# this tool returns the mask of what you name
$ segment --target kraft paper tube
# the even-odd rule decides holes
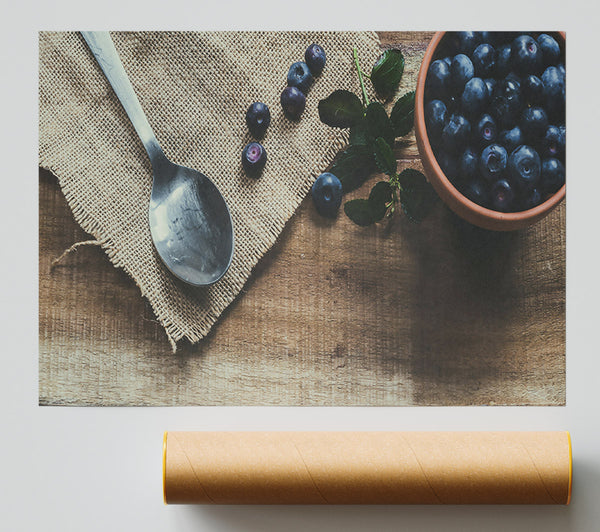
[[[568,432],[168,432],[164,434],[163,477],[165,503],[218,504],[568,504],[570,500],[572,469],[570,436]]]

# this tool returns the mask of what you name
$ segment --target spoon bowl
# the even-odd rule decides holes
[[[234,246],[234,236],[232,219],[225,200],[213,182],[200,172],[171,162],[163,153],[137,98],[108,32],[81,32],[92,53],[96,59],[131,121],[151,161],[153,172],[153,182],[149,208],[149,225],[152,238],[157,253],[168,270],[179,279],[194,286],[205,286],[215,283],[224,276],[232,261]]]

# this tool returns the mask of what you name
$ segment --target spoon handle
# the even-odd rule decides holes
[[[126,73],[110,36],[109,32],[83,31],[81,33],[125,110],[146,150],[153,165],[160,158],[165,158],[162,151],[147,119]]]

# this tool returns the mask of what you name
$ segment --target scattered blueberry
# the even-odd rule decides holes
[[[306,98],[303,92],[296,87],[288,86],[282,91],[280,99],[282,107],[287,117],[294,119],[298,119],[304,110],[306,103]]]
[[[495,66],[495,59],[496,53],[493,46],[485,42],[476,47],[472,55],[472,62],[475,69],[475,75],[482,77],[486,77],[492,74]]]
[[[317,210],[322,216],[329,217],[335,217],[341,204],[342,196],[342,186],[340,180],[333,174],[327,172],[320,175],[313,184],[311,191],[313,200]]]
[[[253,102],[248,109],[246,113],[246,123],[252,135],[260,139],[265,133],[270,123],[271,118],[269,109],[267,105],[261,102]]]
[[[481,153],[479,164],[480,168],[480,173],[485,180],[489,182],[493,182],[503,176],[507,165],[508,156],[505,148],[497,144],[491,144],[485,148]]]
[[[500,179],[494,183],[491,189],[491,205],[494,210],[501,212],[508,212],[512,210],[515,194],[513,189],[509,182],[505,179]]]
[[[260,143],[256,142],[251,142],[244,147],[242,154],[242,164],[247,174],[254,177],[258,176],[265,166],[267,159],[266,151]]]
[[[512,181],[521,189],[530,189],[536,186],[539,180],[541,169],[541,163],[539,155],[536,150],[527,145],[521,145],[511,153],[508,162],[508,168]]]
[[[425,107],[425,118],[428,134],[432,139],[438,139],[441,137],[442,131],[446,123],[447,113],[446,105],[440,100],[430,100]]]
[[[313,43],[306,49],[305,54],[305,61],[310,71],[313,76],[319,76],[322,72],[326,62],[326,55],[324,49],[320,45]]]
[[[565,182],[565,172],[564,165],[557,159],[553,158],[543,159],[541,171],[541,186],[544,192],[548,194],[554,194],[559,188],[563,186]]]
[[[314,80],[314,79],[308,66],[305,62],[295,62],[290,67],[287,77],[287,83],[289,87],[296,87],[305,94],[307,93]]]

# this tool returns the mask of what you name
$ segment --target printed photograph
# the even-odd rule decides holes
[[[191,405],[380,406],[565,405],[566,327],[566,35],[555,31],[370,32],[366,31],[43,32],[39,32],[39,404],[57,406],[176,406]]]

